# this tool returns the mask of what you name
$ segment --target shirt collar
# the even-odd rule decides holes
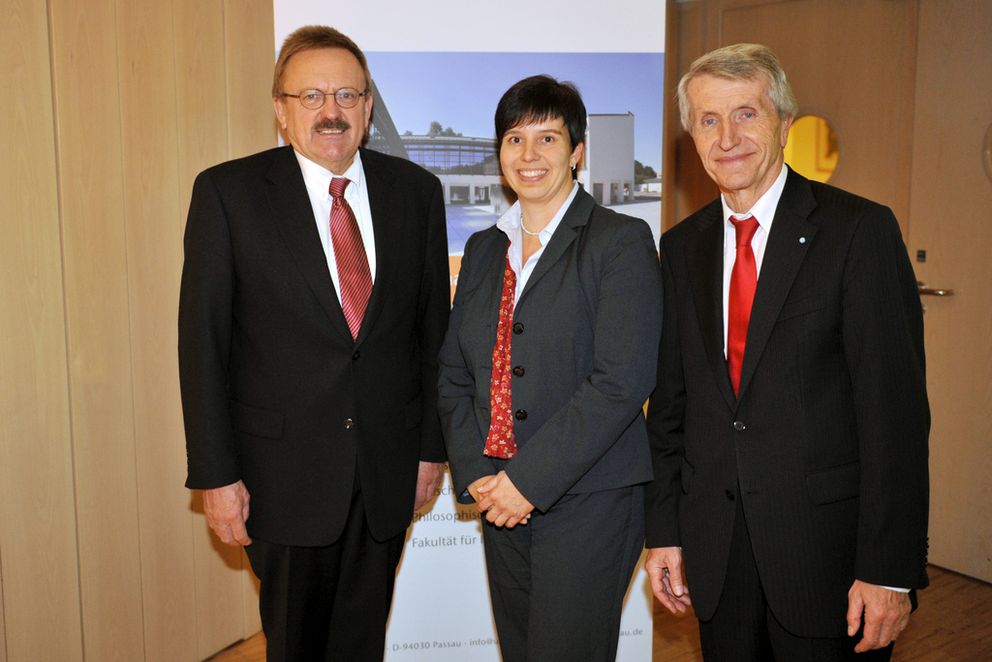
[[[721,193],[721,200],[725,222],[728,227],[733,228],[732,219],[743,219],[752,215],[757,219],[759,226],[767,232],[769,231],[779,202],[785,186],[788,170],[785,164],[783,163],[780,173],[768,190],[762,195],[748,211],[742,214],[735,213],[728,205],[725,198]]]
[[[520,204],[518,200],[503,214],[497,222],[496,226],[510,238],[511,242],[522,233]],[[573,186],[569,195],[559,208],[549,223],[540,231],[538,238],[542,246],[546,245],[563,219],[565,213],[571,204],[578,191],[578,183],[573,181]]]
[[[356,151],[353,161],[343,174],[335,174],[295,150],[293,151],[300,165],[307,188],[316,191],[322,191],[329,197],[329,188],[332,177],[345,177],[351,181],[348,188],[358,190],[362,188],[363,182],[363,170],[361,160],[360,151]]]

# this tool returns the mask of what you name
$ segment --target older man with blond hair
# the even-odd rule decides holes
[[[721,196],[664,234],[661,243],[665,308],[657,381],[648,416],[655,476],[647,491],[647,568],[657,600],[674,613],[694,607],[706,661],[886,660],[908,620],[916,589],[926,586],[929,409],[926,392],[922,315],[914,277],[895,217],[888,208],[830,186],[807,180],[784,164],[783,148],[798,107],[778,58],[765,46],[737,43],[696,59],[677,88],[682,122]]]

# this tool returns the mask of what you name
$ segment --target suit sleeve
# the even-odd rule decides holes
[[[438,381],[438,356],[448,323],[450,307],[450,279],[448,263],[447,240],[443,194],[440,183],[435,177],[427,221],[428,225],[426,247],[418,312],[419,318],[418,322],[421,365],[421,388],[423,396],[423,409],[421,429],[421,461],[442,462],[446,460],[445,450],[437,407]]]
[[[459,286],[456,291],[448,329],[440,354],[439,362],[438,405],[455,493],[459,502],[470,503],[474,500],[465,494],[468,486],[480,477],[493,474],[492,464],[483,454],[484,440],[475,416],[475,380],[462,352],[458,338],[464,318],[464,302],[469,292],[469,284],[475,282],[473,254],[477,243],[474,235],[466,245],[459,273]]]
[[[184,240],[184,263],[181,282],[178,318],[179,374],[187,449],[188,476],[185,486],[197,489],[215,488],[233,483],[242,477],[234,445],[229,411],[228,374],[232,327],[232,302],[235,285],[232,246],[226,214],[220,195],[207,171],[199,175],[194,183]]]
[[[922,312],[913,272],[894,216],[888,208],[874,207],[861,220],[853,236],[843,282],[843,342],[855,401],[861,474],[860,505],[855,577],[869,583],[910,588],[927,586],[926,563],[928,508],[928,441],[930,418],[926,387]]]
[[[685,382],[680,345],[675,286],[671,261],[665,252],[664,239],[661,246],[662,283],[666,305],[663,312],[662,332],[658,356],[656,386],[648,404],[647,425],[651,451],[654,479],[645,489],[646,547],[681,546],[678,519],[678,506],[681,493],[681,466],[684,455],[683,445],[686,398]]]
[[[538,510],[546,511],[568,491],[608,450],[641,413],[641,409],[653,387],[659,334],[661,330],[662,296],[658,262],[649,227],[643,222],[616,223],[617,230],[604,251],[603,267],[600,277],[595,321],[592,371],[580,384],[567,403],[550,417],[507,464],[506,471],[516,487]]]

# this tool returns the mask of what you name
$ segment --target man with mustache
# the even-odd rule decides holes
[[[437,358],[449,312],[449,280],[442,189],[437,178],[410,162],[363,149],[372,111],[371,80],[365,57],[352,40],[331,27],[311,26],[294,31],[284,42],[275,67],[272,94],[276,116],[288,145],[222,164],[202,172],[195,181],[187,224],[179,315],[179,362],[188,456],[188,488],[202,490],[205,517],[223,543],[244,546],[261,584],[260,607],[269,661],[314,660],[381,661],[395,572],[412,512],[433,497],[445,457],[436,406]]]

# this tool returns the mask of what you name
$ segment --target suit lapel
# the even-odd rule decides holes
[[[553,234],[548,244],[545,248],[527,282],[516,307],[518,309],[531,290],[562,256],[570,245],[577,238],[577,229],[587,224],[594,207],[594,200],[580,187],[572,203],[566,211],[559,226]]]
[[[698,232],[691,234],[686,246],[686,257],[689,280],[707,358],[719,389],[731,409],[735,408],[736,401],[729,378],[724,351],[723,296],[723,241],[724,225],[722,219],[722,206],[719,198],[700,212],[695,221]]]
[[[360,345],[368,335],[383,308],[386,297],[391,289],[389,284],[398,269],[400,226],[404,219],[402,207],[397,202],[403,197],[396,195],[391,183],[387,163],[379,159],[377,155],[362,148],[361,157],[375,236],[376,274],[370,299],[356,343]]]
[[[749,323],[739,393],[743,396],[764,350],[776,321],[818,227],[807,220],[816,203],[807,180],[790,169],[784,190],[778,205],[763,257]]]
[[[502,230],[496,230],[496,239],[488,244],[492,246],[489,255],[481,256],[480,263],[481,273],[485,274],[486,282],[479,286],[485,288],[486,296],[481,300],[485,302],[484,313],[489,332],[488,343],[489,348],[495,343],[503,288],[503,279],[505,271],[507,250],[509,239]],[[520,308],[517,304],[515,311]]]
[[[298,162],[291,147],[286,147],[277,154],[270,170],[267,174],[268,197],[273,217],[278,224],[288,247],[311,290],[326,313],[333,327],[339,332],[351,337],[328,270],[327,259],[322,247],[315,223],[313,211]]]

